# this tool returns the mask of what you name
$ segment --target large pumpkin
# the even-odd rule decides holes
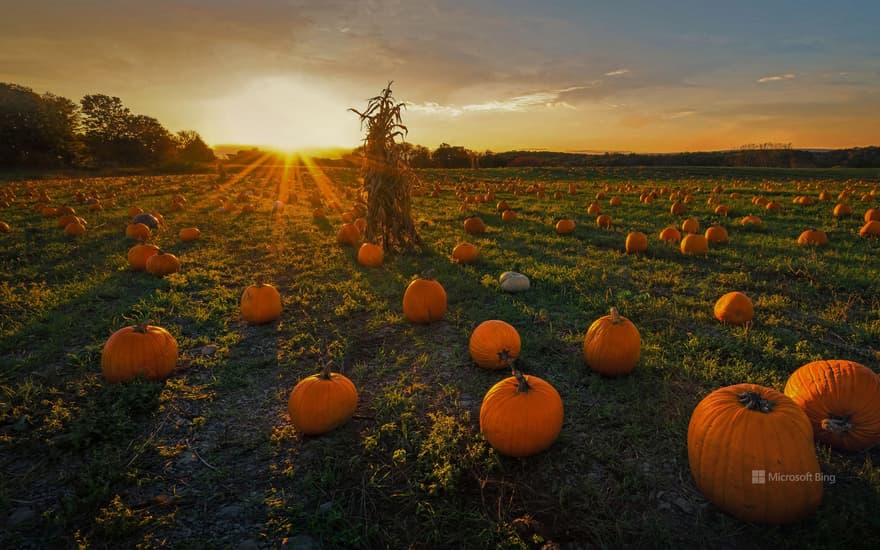
[[[349,246],[353,246],[361,241],[361,234],[357,226],[352,223],[345,223],[341,226],[337,236],[337,244]]]
[[[632,231],[627,236],[625,243],[625,250],[627,254],[645,252],[648,247],[648,241],[647,237],[644,233],[636,231]]]
[[[663,241],[672,242],[676,242],[680,241],[681,237],[680,232],[676,228],[672,227],[667,227],[661,231],[659,235],[659,239]]]
[[[621,316],[616,308],[612,307],[609,315],[601,317],[592,323],[586,333],[583,345],[583,352],[585,360],[592,370],[606,376],[619,376],[627,374],[634,369],[640,357],[640,335],[638,330],[632,322],[625,317]]]
[[[694,255],[704,255],[708,254],[708,241],[705,236],[697,234],[688,234],[681,240],[680,249],[683,254]]]
[[[564,218],[556,221],[555,229],[558,234],[568,234],[574,232],[576,224],[575,224],[574,220],[568,218]]]
[[[752,300],[747,296],[740,292],[729,292],[718,299],[714,307],[714,316],[723,323],[734,325],[741,325],[749,322],[753,319],[754,312]]]
[[[682,231],[689,234],[698,233],[700,229],[700,225],[698,220],[694,217],[688,217],[683,221],[682,226]]]
[[[698,488],[708,500],[724,511],[744,521],[775,524],[795,522],[812,515],[819,506],[822,496],[821,474],[814,446],[810,421],[794,401],[773,389],[751,384],[740,384],[719,389],[711,393],[698,404],[691,417],[688,430],[688,456],[691,472]]]
[[[330,431],[346,423],[353,415],[357,407],[358,393],[354,383],[344,375],[330,372],[328,363],[320,374],[312,375],[298,382],[291,392],[288,402],[288,411],[291,421],[296,429],[305,435],[319,435]]]
[[[188,242],[194,241],[199,239],[201,234],[200,230],[195,227],[190,227],[188,228],[184,228],[179,231],[179,238],[181,241]]]
[[[728,242],[728,233],[724,227],[719,225],[713,225],[707,229],[704,236],[709,243],[716,244],[723,244]]]
[[[178,358],[178,346],[172,335],[162,328],[144,323],[139,325],[125,327],[113,333],[103,347],[101,359],[101,369],[106,380],[113,383],[125,382],[141,376],[149,380],[161,380],[167,377],[175,368]]]
[[[478,366],[488,369],[498,369],[509,368],[519,355],[521,348],[521,342],[519,334],[513,326],[501,320],[487,320],[482,323],[472,332],[469,343],[469,349],[471,356]]]
[[[873,221],[873,220],[865,223],[863,227],[860,229],[859,234],[860,237],[869,238],[874,238],[880,236],[880,221]]]
[[[262,324],[271,322],[276,320],[280,317],[282,309],[282,302],[280,294],[276,288],[269,284],[256,283],[257,284],[246,287],[242,295],[240,302],[240,313],[242,319],[251,324]]]
[[[148,240],[151,236],[151,231],[149,227],[141,223],[133,223],[127,225],[125,233],[126,237],[142,241]]]
[[[805,246],[823,246],[828,244],[828,238],[825,232],[815,229],[809,229],[802,232],[799,236],[797,240],[798,245]]]
[[[533,376],[526,376],[516,370],[514,376],[508,377],[492,386],[483,398],[480,411],[480,431],[489,444],[501,454],[516,457],[525,457],[539,453],[550,447],[557,438],[561,430],[563,421],[563,403],[559,394],[552,385],[540,378]]]
[[[445,288],[428,274],[412,281],[408,286],[403,297],[403,308],[404,314],[409,321],[415,323],[428,323],[442,319],[447,308],[447,298]]]
[[[159,247],[151,244],[139,244],[130,248],[127,254],[127,258],[131,269],[134,271],[144,271],[146,268],[146,261],[152,256],[160,252]]]
[[[824,360],[809,363],[796,370],[787,381],[784,392],[804,410],[810,420],[816,440],[826,443],[836,448],[851,451],[859,451],[880,444],[880,377],[865,365],[845,360]]]

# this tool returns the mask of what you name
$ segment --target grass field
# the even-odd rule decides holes
[[[879,185],[877,171],[811,172],[705,169],[514,169],[424,172],[421,179],[443,192],[415,198],[414,209],[426,250],[420,255],[388,255],[382,269],[361,268],[354,249],[335,245],[339,213],[319,222],[312,219],[311,193],[350,206],[358,175],[351,170],[295,166],[251,169],[222,182],[214,175],[18,181],[1,184],[16,195],[0,212],[12,231],[0,237],[0,546],[6,548],[92,547],[293,548],[579,547],[867,547],[880,531],[880,450],[846,454],[818,446],[821,468],[836,480],[826,484],[823,504],[814,518],[786,527],[747,525],[706,503],[692,481],[687,461],[686,434],[691,411],[712,389],[750,381],[781,390],[789,374],[804,363],[821,358],[851,359],[877,370],[880,350],[880,242],[857,237],[867,203],[858,198]],[[565,402],[565,421],[560,437],[548,451],[525,460],[498,456],[478,433],[481,396],[507,373],[476,368],[467,351],[472,328],[486,319],[503,319],[517,328],[523,340],[520,368],[553,383]],[[112,331],[148,318],[172,332],[181,349],[181,362],[167,382],[104,383],[100,367],[101,348]],[[322,437],[301,437],[289,423],[286,405],[292,386],[330,361],[357,384],[361,399],[353,421]],[[592,373],[581,356],[584,332],[613,305],[636,324],[642,336],[642,358],[631,376],[610,380]],[[667,197],[640,204],[639,190],[694,188],[688,211],[705,227],[714,219],[727,226],[731,243],[692,258],[656,239],[662,228],[682,221],[670,215]],[[133,242],[123,237],[130,205],[160,211],[166,222],[153,240],[181,259],[181,272],[162,278],[129,271],[125,253]],[[443,322],[411,326],[402,315],[401,300],[410,278],[430,268],[446,289],[450,305]],[[250,327],[238,318],[241,290],[256,281],[273,283],[283,295],[284,310],[278,323]],[[457,184],[484,193],[487,184],[519,214],[519,220],[502,223],[493,203],[468,205],[489,225],[484,236],[465,235]],[[48,191],[55,205],[70,204],[90,223],[85,235],[72,239],[34,209],[28,189]],[[752,296],[757,314],[749,328],[720,325],[711,314],[716,298],[735,289]],[[800,207],[790,199],[828,189],[835,195],[852,186],[853,218],[833,219],[833,201]],[[532,290],[508,295],[498,288],[498,274],[512,269],[530,276]],[[465,239],[481,247],[479,262],[464,266],[450,262],[451,248]],[[607,184],[602,209],[614,217],[612,230],[599,229],[585,208]],[[811,226],[826,230],[831,244],[822,249],[797,247],[798,234]],[[623,254],[625,235],[633,228],[649,235],[649,252],[636,256]],[[80,189],[97,191],[106,207],[93,212],[72,197]],[[731,217],[716,218],[706,201],[717,184]],[[546,184],[547,197],[506,192],[509,184]],[[552,223],[563,215],[578,222],[574,234],[556,235]],[[774,214],[752,204],[755,194],[780,201],[784,209]],[[201,228],[202,240],[181,244],[176,232],[187,225]],[[737,220],[752,212],[764,219],[761,228],[742,228]],[[167,209],[177,192],[189,201],[180,212]],[[231,211],[217,211],[220,197],[232,199]]]

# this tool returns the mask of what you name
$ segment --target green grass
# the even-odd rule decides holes
[[[751,381],[781,390],[790,372],[810,360],[848,358],[877,369],[880,334],[880,244],[856,236],[867,204],[852,200],[856,217],[837,221],[829,216],[833,204],[793,205],[801,181],[837,193],[849,184],[864,192],[878,186],[874,172],[732,169],[515,169],[423,172],[423,181],[442,183],[440,198],[420,197],[413,202],[425,253],[388,255],[383,269],[366,269],[355,263],[356,251],[335,245],[336,213],[326,225],[313,222],[308,197],[317,186],[309,172],[294,167],[290,173],[258,169],[230,184],[208,175],[16,181],[2,184],[17,197],[0,215],[14,230],[0,237],[0,473],[0,545],[11,548],[156,546],[233,548],[245,541],[275,547],[287,541],[345,548],[535,548],[549,543],[591,546],[864,547],[880,529],[880,451],[841,453],[818,446],[821,468],[835,477],[815,518],[787,527],[753,526],[731,518],[705,502],[690,479],[685,438],[690,413],[702,397],[720,386]],[[491,317],[506,320],[522,335],[521,368],[554,384],[565,402],[565,422],[559,439],[548,451],[526,460],[498,456],[478,433],[479,406],[484,392],[507,373],[483,371],[471,363],[466,342],[475,325]],[[174,334],[182,360],[168,381],[109,386],[100,375],[100,350],[112,330],[149,318]],[[292,385],[330,361],[357,384],[361,400],[352,422],[322,437],[302,437],[289,423],[285,406]],[[631,376],[613,380],[597,376],[584,364],[581,349],[586,328],[613,305],[634,322],[642,335],[642,358]],[[650,206],[637,202],[640,188],[702,187],[688,209],[705,227],[714,219],[726,225],[732,241],[703,258],[686,257],[655,238],[665,225],[680,225],[663,196]],[[161,279],[127,270],[124,228],[132,204],[166,214],[155,241],[181,258],[181,272]],[[519,221],[502,222],[492,203],[475,207],[489,227],[486,235],[467,237],[453,185],[507,185],[547,184],[548,199],[497,191],[519,214]],[[450,303],[444,320],[428,326],[411,326],[401,314],[402,295],[411,277],[433,267]],[[277,285],[286,306],[279,322],[252,328],[238,319],[238,301],[245,286],[259,280]],[[89,233],[74,241],[34,210],[28,188],[49,190],[56,204],[73,204],[89,222]],[[732,289],[747,293],[756,303],[756,320],[748,329],[722,326],[711,315],[715,299]],[[599,230],[585,209],[606,183],[624,204],[602,208],[616,220],[612,230]],[[528,274],[533,288],[524,294],[504,294],[497,285],[498,274],[511,268]],[[341,202],[347,206],[358,179],[353,170],[325,169]],[[481,247],[480,261],[463,267],[449,262],[452,247],[466,239]],[[832,245],[819,250],[796,247],[797,234],[810,226],[826,230]],[[217,212],[218,193],[232,199],[248,190],[257,212]],[[631,228],[650,236],[647,254],[623,255],[624,239]],[[93,213],[72,197],[81,188],[96,189],[108,205]],[[732,217],[716,219],[706,201],[718,183]],[[768,213],[749,201],[756,194],[780,200],[784,211]],[[192,224],[202,229],[202,241],[179,244],[176,231]],[[565,215],[578,222],[574,235],[554,233],[553,219]],[[744,229],[735,222],[751,212],[765,220],[762,228]],[[579,195],[548,198],[571,181],[580,185]],[[167,208],[175,192],[189,199],[182,212]],[[276,197],[289,203],[279,214],[271,209]]]

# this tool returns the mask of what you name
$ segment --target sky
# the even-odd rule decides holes
[[[171,130],[196,129],[209,144],[255,144],[284,148],[356,146],[362,136],[357,118],[347,108],[361,108],[392,79],[395,98],[408,104],[403,121],[409,128],[408,141],[434,148],[443,142],[479,150],[546,149],[562,151],[615,151],[660,152],[732,149],[748,143],[779,142],[809,149],[880,145],[880,1],[627,0],[608,1],[298,0],[157,0],[146,2],[111,0],[30,0],[5,3],[0,20],[0,79],[77,100],[89,93],[116,95],[135,113],[153,116]]]

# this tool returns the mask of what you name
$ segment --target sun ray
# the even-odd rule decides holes
[[[193,206],[196,208],[203,208],[209,202],[213,200],[223,200],[231,187],[253,172],[268,160],[271,155],[266,153],[256,159],[239,172],[233,174],[224,182],[212,193],[206,196]]]
[[[340,197],[336,192],[335,185],[329,177],[324,172],[319,165],[315,162],[313,158],[307,155],[301,155],[300,157],[307,170],[313,179],[326,203],[336,203],[341,205]]]

